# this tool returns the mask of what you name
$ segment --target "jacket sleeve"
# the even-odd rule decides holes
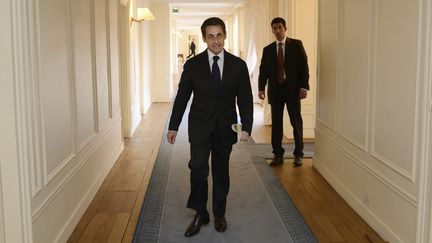
[[[168,129],[174,131],[178,131],[180,124],[188,102],[193,91],[193,87],[190,75],[190,63],[186,62],[183,70],[179,84],[177,94],[173,106]]]
[[[263,49],[263,50],[260,67],[259,68],[258,86],[258,90],[260,91],[264,91],[269,77],[268,72],[266,48]]]
[[[303,88],[309,90],[309,69],[308,65],[307,56],[303,45],[301,41],[299,41],[298,62],[299,63],[298,70],[300,79],[299,88]]]
[[[249,74],[246,63],[242,62],[242,68],[240,80],[240,84],[237,97],[237,104],[239,109],[242,126],[242,130],[248,132],[250,136],[251,134],[253,122],[253,101],[251,85],[250,81]]]

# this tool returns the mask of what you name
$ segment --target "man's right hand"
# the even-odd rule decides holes
[[[174,144],[176,139],[177,133],[177,131],[173,131],[169,130],[167,134],[167,140],[170,144]]]
[[[265,96],[265,91],[259,91],[258,94],[259,99],[264,100]]]

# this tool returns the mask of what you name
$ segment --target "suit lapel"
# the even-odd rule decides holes
[[[233,67],[232,62],[230,54],[224,50],[224,61],[222,77],[222,88],[226,82],[229,82],[229,76],[232,72],[231,71],[232,65]]]
[[[211,80],[211,73],[209,61],[207,50],[205,50],[202,54],[204,55],[201,55],[202,60],[200,60],[201,65],[203,69],[204,70],[205,70],[206,79],[207,78]]]
[[[284,60],[285,67],[286,66],[289,60],[288,55],[288,53],[292,52],[291,51],[291,47],[292,45],[290,44],[290,40],[287,36],[285,43],[285,47]]]
[[[276,41],[272,44],[272,48],[270,48],[270,56],[272,60],[276,60],[276,64],[277,62],[277,46]]]
[[[272,66],[273,71],[276,75],[278,71],[277,62],[278,64],[277,53],[277,44],[275,40],[272,45],[270,49],[270,53],[271,63],[275,63],[275,65],[272,65]]]

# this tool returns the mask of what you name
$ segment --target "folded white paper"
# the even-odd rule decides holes
[[[232,128],[233,131],[239,134],[243,133],[242,132],[242,124],[232,124],[231,128]]]

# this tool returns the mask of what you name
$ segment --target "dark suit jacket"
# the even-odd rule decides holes
[[[236,100],[239,109],[243,130],[251,134],[253,119],[253,100],[248,70],[245,62],[241,59],[229,53],[224,50],[224,61],[222,79],[222,85],[220,89],[216,88],[212,79],[211,74],[207,50],[190,59],[185,63],[174,104],[169,125],[169,130],[177,131],[180,124],[188,102],[193,92],[193,100],[190,108],[188,125],[189,141],[192,144],[202,144],[210,141],[211,136],[217,121],[219,135],[221,136],[223,144],[234,144],[237,140],[237,134],[231,129],[231,125],[241,121],[237,121]]]
[[[298,92],[300,88],[303,88],[309,90],[309,70],[307,62],[307,57],[302,42],[296,39],[287,38],[285,44],[285,52],[284,63],[287,85],[282,87],[287,87],[287,90],[282,90],[283,94],[289,97],[298,97]],[[264,91],[268,80],[268,100],[270,105],[275,98],[276,93],[281,86],[278,85],[278,76],[277,53],[276,41],[264,47],[261,61],[259,77],[259,91]]]

